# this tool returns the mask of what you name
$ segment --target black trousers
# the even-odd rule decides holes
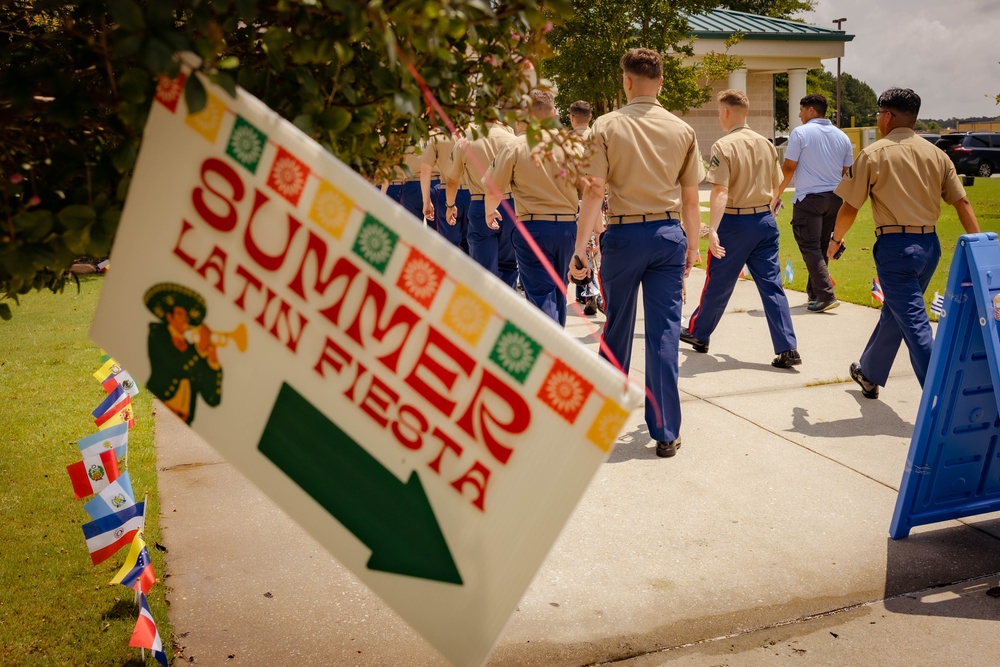
[[[808,270],[807,294],[810,301],[827,302],[835,299],[833,284],[829,274],[826,251],[831,238],[842,202],[841,198],[832,192],[808,194],[793,205],[792,224],[794,236]]]

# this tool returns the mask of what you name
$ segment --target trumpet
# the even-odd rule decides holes
[[[245,324],[240,323],[235,329],[229,332],[212,332],[211,336],[212,342],[216,347],[225,347],[231,340],[240,352],[244,352],[247,347],[247,333]]]

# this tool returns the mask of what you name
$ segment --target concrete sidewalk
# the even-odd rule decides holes
[[[804,293],[788,293],[803,364],[791,370],[776,370],[763,312],[753,282],[740,281],[707,355],[680,345],[683,447],[674,459],[657,459],[638,409],[578,506],[500,638],[488,664],[494,666],[617,664],[630,666],[865,665],[998,665],[1000,600],[985,593],[1000,582],[1000,522],[995,514],[917,528],[907,540],[891,541],[887,535],[921,394],[903,348],[879,400],[865,400],[848,375],[878,318],[878,310],[846,304],[823,315],[806,312]],[[447,665],[442,657],[229,465],[160,406],[157,415],[163,542],[168,549],[166,583],[180,661],[206,665]],[[569,316],[568,333],[593,349],[601,317]],[[689,316],[704,282],[704,271],[694,270],[687,286]],[[632,376],[641,382],[644,348],[639,314]]]

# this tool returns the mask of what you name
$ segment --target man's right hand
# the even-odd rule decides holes
[[[591,270],[588,262],[582,260],[579,248],[571,260],[568,269],[568,275],[573,282],[586,281],[591,277]],[[586,257],[586,251],[584,248],[582,255]]]
[[[777,217],[780,210],[783,205],[780,195],[775,197],[770,206],[772,214]]]
[[[447,209],[446,216],[446,221],[449,225],[453,226],[456,224],[458,211],[456,206],[452,206]]]
[[[425,219],[432,221],[436,220],[435,215],[435,208],[432,202],[425,203],[423,208],[423,212]]]

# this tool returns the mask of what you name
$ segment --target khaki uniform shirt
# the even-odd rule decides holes
[[[579,128],[573,128],[573,132],[580,136],[582,139],[587,140],[591,137],[591,128],[588,126],[583,126]]]
[[[542,139],[534,148],[529,147],[526,136],[520,136],[503,147],[493,161],[487,175],[501,192],[512,191],[517,217],[523,217],[530,214],[576,214],[578,209],[577,185],[559,172],[566,171],[558,165],[561,149],[554,147],[555,156],[541,157],[551,136],[549,132],[543,132]],[[536,157],[540,157],[539,163],[534,162]]]
[[[417,148],[409,148],[404,155],[403,162],[410,171],[408,175],[405,170],[398,166],[394,168],[392,183],[412,181],[419,180],[422,158]]]
[[[728,187],[727,208],[750,208],[770,205],[783,178],[775,148],[766,138],[750,129],[748,125],[743,124],[733,128],[713,145],[707,181],[713,184]]]
[[[440,174],[446,173],[449,162],[450,154],[455,142],[453,136],[449,133],[439,130],[435,130],[431,132],[429,137],[423,148],[421,156],[421,164],[432,165],[432,178]]]
[[[623,108],[600,116],[591,128],[590,166],[585,170],[587,174],[605,179],[607,183],[608,216],[633,215],[670,212],[679,215],[681,208],[681,188],[697,186],[705,175],[694,129],[661,106],[655,97],[636,97]]]
[[[473,140],[470,135],[457,141],[450,155],[449,166],[445,172],[448,178],[466,183],[472,195],[485,195],[486,189],[482,181],[484,174],[501,148],[506,144],[515,141],[516,137],[512,129],[499,123],[487,123],[488,131],[486,135]]]
[[[884,137],[861,151],[834,192],[848,204],[859,210],[867,196],[871,197],[875,227],[902,225],[907,226],[934,226],[939,218],[941,199],[951,205],[967,196],[953,164],[944,152],[906,128],[895,128]]]

